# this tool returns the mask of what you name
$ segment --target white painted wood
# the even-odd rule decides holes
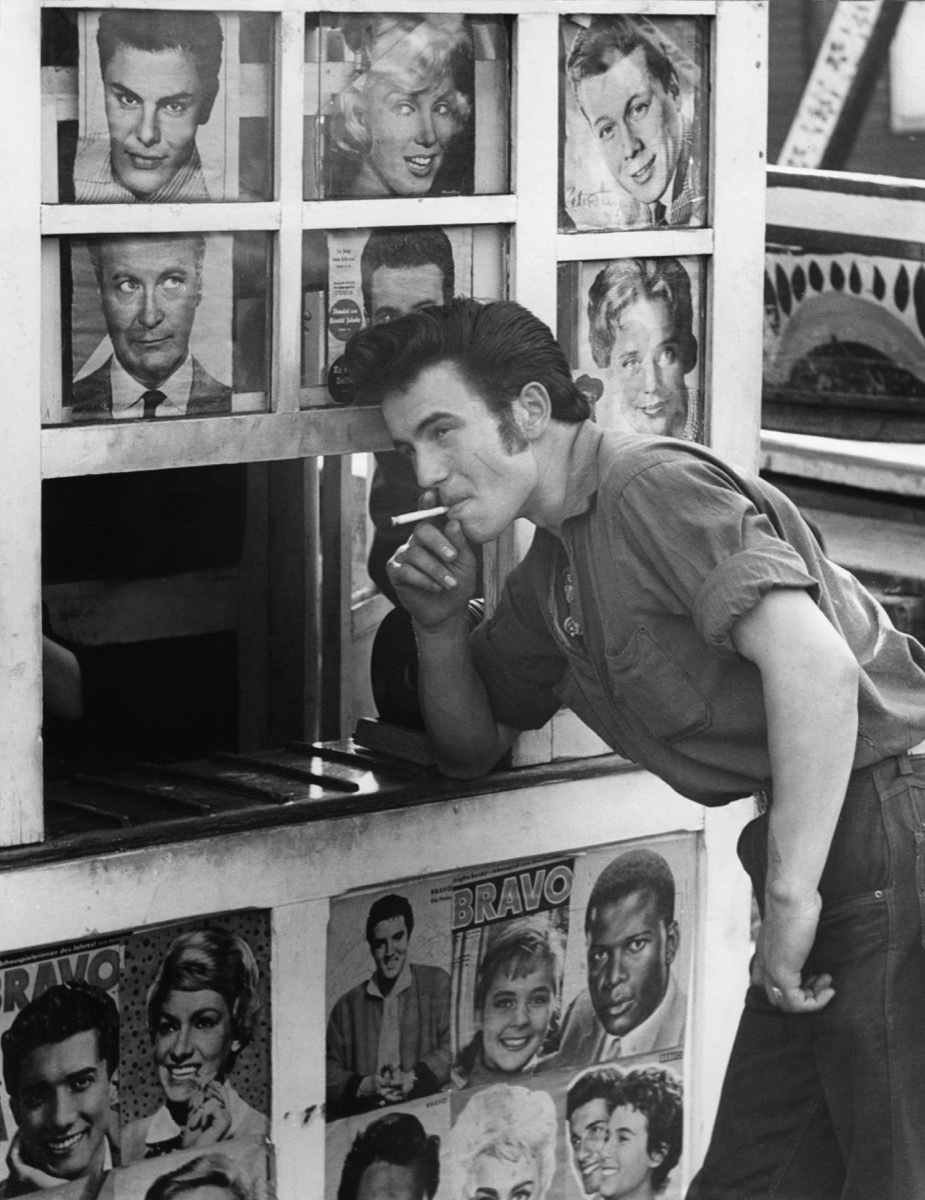
[[[276,1183],[278,1196],[312,1200],[324,1200],[324,1162],[325,1042],[325,994],[328,903],[322,900],[279,907],[273,914],[272,1013],[272,1139],[276,1152]]]
[[[767,3],[763,0],[719,0],[715,26],[712,189],[713,224],[718,234],[709,271],[707,327],[712,332],[704,386],[709,400],[710,444],[721,455],[749,469],[757,465],[760,417],[762,352],[762,294],[764,263],[765,126],[767,75]]]
[[[326,897],[386,881],[451,871],[463,864],[473,866],[500,860],[511,852],[521,856],[541,855],[669,832],[703,829],[704,812],[646,772],[630,771],[617,776],[577,779],[451,801],[150,848],[91,860],[79,860],[0,873],[0,909],[4,914],[4,948],[9,950],[242,907],[270,907]],[[50,896],[68,896],[67,906],[47,903]]]
[[[769,471],[817,479],[826,482],[914,497],[925,497],[925,445],[913,443],[892,443],[857,441],[810,435],[763,430],[761,436],[761,468]]]
[[[559,262],[598,260],[626,257],[640,257],[710,255],[714,249],[714,232],[713,228],[685,229],[680,227],[660,230],[645,229],[617,232],[594,232],[558,234],[556,241],[556,254]]]
[[[902,242],[919,243],[925,241],[925,183],[919,181],[853,174],[849,177],[860,184],[901,187],[908,199],[881,194],[854,195],[841,191],[802,187],[770,186],[767,195],[767,223],[771,225],[813,230],[829,231],[868,237],[893,238]],[[810,173],[800,172],[802,176],[824,180],[837,176],[843,184],[846,179],[844,173],[816,171]]]
[[[554,329],[556,324],[556,239],[559,156],[558,147],[558,89],[546,83],[541,87],[533,86],[533,81],[557,79],[559,27],[557,18],[527,13],[518,17],[514,45],[514,111],[512,157],[512,182],[517,194],[517,221],[512,233],[511,260],[511,297],[521,302]]]
[[[0,255],[0,326],[5,332],[4,365],[0,389],[0,687],[0,846],[40,840],[43,829],[41,790],[41,630],[39,601],[41,354],[42,350],[40,294],[42,267],[38,230],[40,145],[42,102],[38,65],[39,13],[38,5],[4,5],[0,26],[0,80],[11,103],[0,103],[0,139],[7,164],[33,164],[30,170],[16,169],[14,185],[5,187]]]

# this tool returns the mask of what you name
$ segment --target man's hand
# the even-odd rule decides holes
[[[386,1066],[381,1073],[367,1076],[363,1078],[359,1086],[357,1094],[359,1098],[373,1101],[379,1105],[397,1103],[402,1099],[401,1087],[393,1077],[393,1070],[390,1066]]]
[[[465,614],[469,600],[474,596],[478,561],[458,522],[451,519],[442,531],[432,524],[425,522],[416,527],[409,540],[393,555],[388,564],[389,574],[401,603],[420,626],[434,628]]]
[[[765,912],[757,942],[757,949],[752,969],[752,982],[764,988],[770,1002],[785,1011],[796,1013],[815,1012],[826,1006],[834,995],[831,975],[825,974],[802,977],[802,968],[815,940],[822,900],[816,892],[804,900],[787,900],[776,897],[769,891],[765,903]]]

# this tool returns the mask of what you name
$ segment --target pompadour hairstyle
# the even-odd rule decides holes
[[[249,1191],[235,1170],[231,1161],[224,1155],[212,1152],[193,1159],[156,1178],[148,1188],[144,1200],[174,1200],[187,1192],[210,1186],[225,1190],[236,1200],[252,1200]]]
[[[613,1107],[629,1106],[647,1118],[647,1150],[650,1155],[660,1153],[665,1157],[652,1171],[651,1180],[653,1190],[657,1193],[665,1188],[668,1175],[680,1159],[683,1139],[683,1092],[681,1083],[671,1072],[657,1067],[647,1067],[629,1072],[618,1086]]]
[[[158,53],[168,50],[178,50],[186,54],[195,65],[204,89],[206,104],[200,121],[207,122],[218,90],[222,58],[223,38],[221,23],[216,13],[188,11],[106,10],[100,14],[97,37],[101,71],[105,71],[119,45],[127,45],[143,52]]]
[[[366,923],[366,941],[372,947],[375,926],[384,921],[400,917],[404,919],[409,937],[413,930],[414,924],[414,916],[412,906],[406,897],[393,893],[377,898],[370,907]]]
[[[357,403],[380,403],[389,393],[406,391],[426,368],[449,363],[504,425],[516,397],[527,383],[538,382],[548,391],[555,420],[577,423],[590,417],[590,403],[574,382],[566,358],[548,326],[521,305],[505,299],[486,303],[459,297],[447,305],[431,307],[355,334],[345,349],[345,365],[355,389]]]
[[[433,264],[441,271],[443,278],[443,303],[450,303],[455,293],[455,268],[451,244],[444,230],[438,227],[405,227],[400,229],[386,228],[373,229],[362,251],[360,263],[362,292],[366,311],[371,319],[373,311],[371,293],[372,275],[381,267],[404,269]]]
[[[615,904],[627,896],[636,893],[647,893],[654,897],[659,917],[667,926],[674,920],[675,884],[671,869],[663,856],[652,850],[641,848],[624,853],[610,862],[596,879],[587,903],[585,918],[585,933],[589,931],[595,910],[605,905]]]
[[[585,1072],[576,1078],[568,1088],[566,1100],[566,1121],[570,1121],[574,1113],[585,1105],[595,1100],[603,1100],[611,1111],[613,1107],[617,1088],[623,1078],[623,1073],[614,1066],[601,1066]]]
[[[390,1113],[374,1121],[357,1134],[345,1158],[336,1200],[355,1200],[365,1171],[375,1161],[416,1168],[423,1195],[432,1200],[438,1188],[440,1176],[439,1156],[440,1138],[436,1135],[427,1135],[419,1119],[411,1113]]]
[[[577,97],[579,84],[586,79],[606,72],[618,57],[626,57],[638,48],[642,48],[649,73],[668,92],[678,96],[680,90],[677,72],[668,55],[664,44],[654,41],[637,21],[630,16],[602,14],[591,17],[590,25],[579,30],[572,43],[566,63],[566,72]]]
[[[60,1043],[80,1033],[96,1031],[99,1057],[105,1061],[110,1076],[115,1072],[119,1061],[119,1013],[113,998],[103,989],[79,980],[73,980],[48,988],[21,1010],[1,1038],[4,1083],[9,1097],[16,1099],[23,1057],[41,1046]]]
[[[618,329],[621,325],[624,311],[639,300],[664,301],[671,316],[673,333],[678,345],[683,374],[689,373],[696,366],[698,345],[693,333],[693,315],[690,278],[686,269],[676,257],[613,260],[595,276],[588,295],[589,338],[592,356],[597,367],[603,369],[609,367]]]
[[[230,1013],[233,1037],[240,1043],[238,1050],[232,1052],[228,1068],[232,1065],[238,1054],[252,1039],[261,1005],[258,993],[259,971],[252,949],[244,938],[221,926],[209,925],[180,935],[172,942],[147,993],[146,1010],[149,1035],[154,1042],[161,1007],[170,992],[212,990],[223,997]]]

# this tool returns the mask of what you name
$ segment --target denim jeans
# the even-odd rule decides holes
[[[712,1139],[702,1168],[687,1194],[690,1200],[923,1200],[925,1193],[925,758],[902,755],[853,773],[820,886],[824,909],[806,971],[831,973],[836,995],[821,1012],[800,1015],[785,1013],[768,1003],[762,988],[750,987],[727,1071]],[[748,824],[739,841],[739,855],[762,903],[766,869],[767,814]]]

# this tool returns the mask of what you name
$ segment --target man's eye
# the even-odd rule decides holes
[[[598,135],[600,140],[608,140],[613,137],[615,126],[611,122],[598,128]]]
[[[639,953],[649,945],[649,939],[644,937],[638,937],[630,940],[626,946],[626,950],[631,953]]]
[[[607,959],[607,952],[603,950],[591,950],[588,955],[589,964],[593,967],[599,967],[604,965]]]
[[[659,355],[660,362],[664,365],[672,365],[676,362],[678,357],[676,347],[669,345],[662,348]]]
[[[86,1075],[79,1076],[71,1081],[71,1090],[76,1093],[84,1092],[90,1088],[95,1081],[95,1073],[89,1073]]]
[[[117,282],[116,291],[122,295],[130,295],[138,290],[139,284],[137,280],[128,279]]]
[[[190,109],[190,101],[184,100],[178,100],[165,103],[162,110],[170,115],[183,115]]]
[[[630,119],[637,120],[644,116],[647,112],[650,106],[648,101],[644,101],[632,106],[629,112]]]
[[[117,102],[124,108],[139,108],[141,103],[138,97],[125,93],[117,92],[115,94]]]
[[[185,284],[186,280],[180,276],[170,276],[162,281],[162,287],[167,291],[176,291],[182,288]]]

